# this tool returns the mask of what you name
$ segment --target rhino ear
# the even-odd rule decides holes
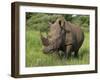
[[[48,22],[49,26],[51,26],[53,24],[50,22]]]
[[[50,27],[52,24],[54,24],[55,21],[54,20],[50,20],[48,23]]]
[[[64,17],[61,17],[59,20],[59,25],[62,27],[60,28],[64,28],[65,24],[65,20]]]
[[[59,20],[59,23],[61,27],[64,27],[65,23],[63,20]]]
[[[64,29],[66,31],[70,32],[71,30],[71,23],[67,21],[63,18],[62,17],[60,21],[59,19],[59,23],[62,29]]]

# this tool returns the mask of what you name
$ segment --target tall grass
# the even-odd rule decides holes
[[[56,54],[44,54],[42,51],[43,46],[42,45],[40,38],[40,33],[37,31],[27,30],[26,33],[26,67],[42,66],[53,66],[57,65],[55,66],[60,65],[76,65],[85,64],[89,64],[89,33],[87,32],[85,32],[85,39],[83,44],[79,52],[79,58],[74,58],[72,55],[70,59],[60,59],[58,55]]]

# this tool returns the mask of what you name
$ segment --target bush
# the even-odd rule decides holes
[[[26,13],[26,29],[29,30],[33,30],[40,31],[41,30],[43,32],[47,32],[48,30],[49,24],[47,23],[52,22],[54,22],[58,17],[62,15],[63,16],[64,16],[66,20],[71,22],[77,25],[81,26],[84,31],[89,31],[89,16],[85,15],[77,15],[73,14],[75,15],[71,14],[54,14],[40,13]]]

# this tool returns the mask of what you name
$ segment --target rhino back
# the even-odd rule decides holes
[[[84,40],[84,34],[82,30],[79,26],[73,25],[72,27],[73,39],[74,43],[74,47],[75,49],[79,49],[81,47]]]

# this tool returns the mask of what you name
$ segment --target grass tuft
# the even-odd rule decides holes
[[[42,47],[43,47],[40,39],[40,35],[39,31],[37,31],[27,30],[26,33],[26,67],[30,67],[43,66],[55,66],[59,65],[57,66],[61,65],[59,66],[64,65],[76,65],[85,64],[89,64],[89,58],[90,60],[89,55],[89,34],[87,31],[85,34],[85,39],[83,44],[79,52],[79,56],[78,58],[74,58],[72,55],[70,59],[60,59],[58,55],[57,57],[57,54],[44,54],[42,51]]]

